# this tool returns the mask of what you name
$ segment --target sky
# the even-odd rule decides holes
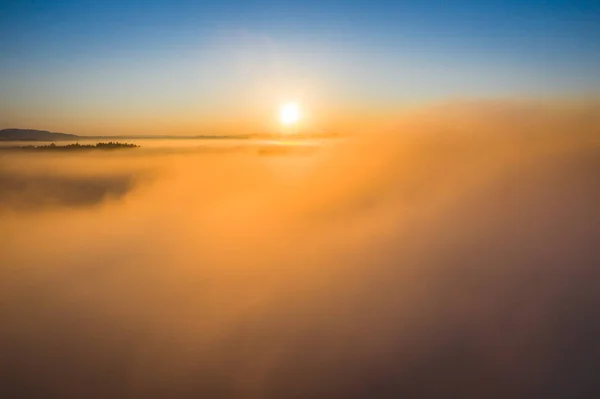
[[[380,0],[312,1],[175,1],[150,0],[92,1],[0,1],[0,127],[34,128],[80,134],[226,134],[265,132],[276,130],[276,108],[287,101],[299,101],[305,112],[305,128],[317,130],[338,129],[391,115],[416,104],[469,98],[541,98],[596,95],[600,86],[600,2],[575,0],[467,1],[384,1]]]

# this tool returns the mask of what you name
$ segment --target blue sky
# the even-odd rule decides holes
[[[0,128],[16,124],[66,130],[96,131],[134,123],[141,118],[168,129],[170,119],[181,121],[181,129],[213,129],[216,125],[264,118],[278,99],[301,97],[323,114],[365,109],[391,109],[410,103],[474,97],[528,97],[596,94],[600,86],[600,1],[377,1],[152,1],[78,1],[0,1]]]

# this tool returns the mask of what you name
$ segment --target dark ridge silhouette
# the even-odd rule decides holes
[[[100,142],[96,144],[82,145],[78,143],[70,144],[62,146],[57,146],[54,142],[48,145],[36,146],[32,145],[11,147],[3,147],[8,150],[15,149],[23,150],[46,151],[69,151],[80,150],[101,149],[105,150],[127,148],[138,148],[140,145],[129,143],[111,142]]]
[[[233,134],[221,135],[223,134],[205,134],[185,136],[177,135],[112,135],[80,136],[72,134],[60,133],[41,130],[27,129],[9,128],[0,130],[0,141],[73,141],[81,139],[107,140],[126,139],[187,139],[210,140],[232,139],[236,140],[243,139],[270,139],[283,140],[320,139],[339,138],[344,136],[338,132],[316,133],[306,132],[288,135],[283,135],[275,133]]]
[[[79,138],[79,136],[73,134],[59,133],[40,130],[11,128],[0,130],[0,141],[47,141],[74,140]]]

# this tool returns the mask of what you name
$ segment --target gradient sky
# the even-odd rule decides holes
[[[600,89],[600,1],[557,0],[453,1],[350,0],[326,1],[213,1],[111,0],[0,1],[0,127],[36,128],[82,134],[195,134],[251,132],[273,129],[276,108],[283,100],[299,100],[308,113],[307,125],[322,129],[392,113],[408,105],[452,99],[501,97],[520,98],[595,95]]]

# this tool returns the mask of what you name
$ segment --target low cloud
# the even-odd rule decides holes
[[[596,104],[484,103],[452,104],[416,111],[394,122],[389,129],[361,133],[311,151],[267,151],[270,156],[260,156],[261,151],[144,150],[97,155],[3,155],[0,162],[0,388],[7,397],[247,397],[266,398],[297,397],[536,397],[595,396],[600,390],[595,374],[600,356],[595,344],[600,328],[596,315],[600,300],[597,243],[600,223],[600,144]]]

